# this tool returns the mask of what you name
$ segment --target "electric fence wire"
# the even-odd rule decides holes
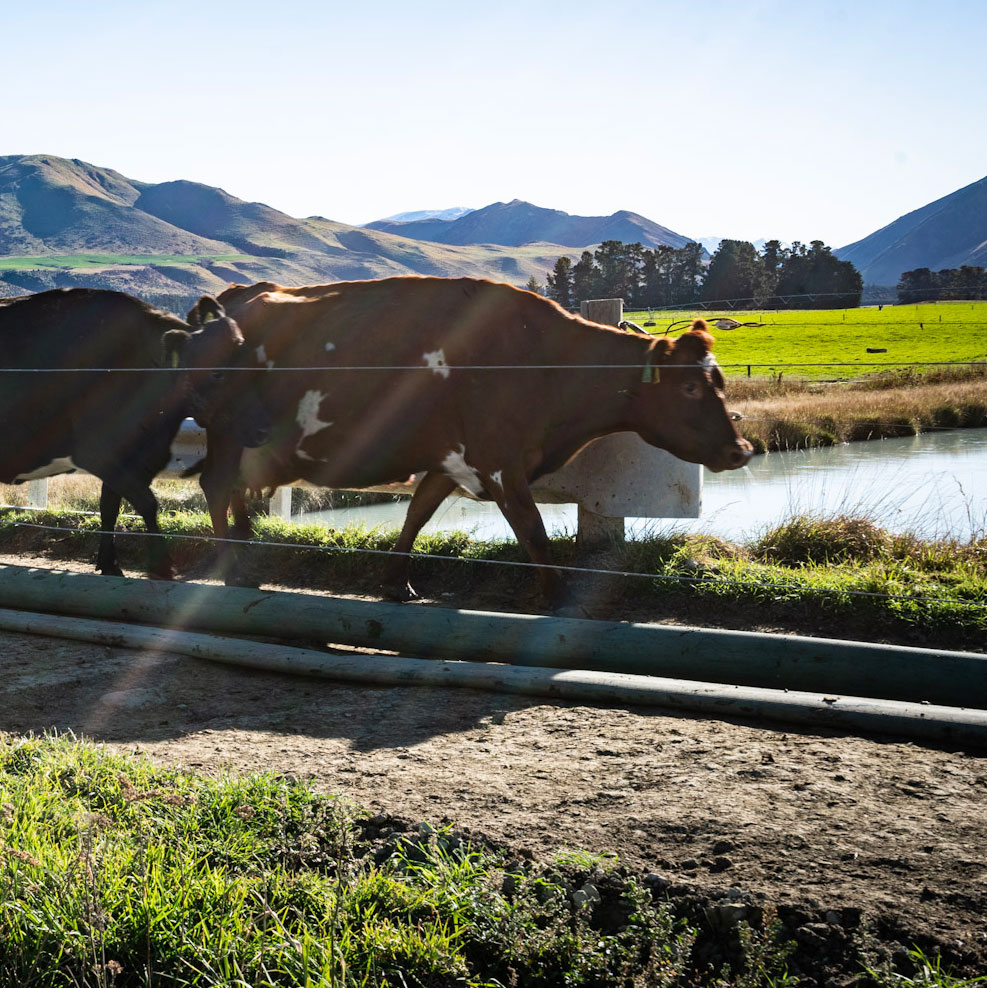
[[[198,536],[185,534],[136,532],[119,533],[100,530],[85,530],[14,521],[16,527],[58,532],[80,536],[122,535],[127,537],[172,539],[247,547],[251,546],[282,549],[317,550],[332,553],[354,553],[390,557],[397,555],[413,559],[536,569],[548,568],[569,574],[643,579],[712,586],[720,585],[780,592],[789,591],[827,596],[843,596],[878,599],[909,603],[938,604],[951,604],[987,610],[987,603],[959,598],[929,597],[847,589],[808,587],[799,584],[763,583],[742,580],[720,579],[711,580],[705,577],[689,577],[678,574],[645,573],[630,571],[516,561],[375,549],[252,540],[223,539],[212,536]]]

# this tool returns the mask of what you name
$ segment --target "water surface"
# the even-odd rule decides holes
[[[713,474],[705,470],[702,517],[695,520],[627,519],[627,535],[632,538],[651,531],[702,531],[736,541],[752,537],[796,513],[806,512],[826,516],[846,513],[866,517],[893,532],[911,531],[927,537],[948,536],[964,540],[987,531],[987,428],[926,433],[920,436],[855,443],[830,448],[757,455],[744,470]],[[494,504],[450,497],[435,514],[425,531],[465,530],[479,539],[513,539],[513,534]],[[407,502],[311,513],[297,517],[299,521],[319,521],[335,528],[350,525],[401,527]],[[550,533],[573,533],[577,527],[575,505],[538,505]]]

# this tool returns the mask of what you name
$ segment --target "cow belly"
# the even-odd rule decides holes
[[[72,472],[78,469],[70,457],[56,457],[47,464],[28,471],[17,474],[13,479],[14,483],[34,480]]]

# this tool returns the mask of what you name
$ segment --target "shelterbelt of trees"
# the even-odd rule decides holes
[[[925,267],[903,272],[897,287],[897,295],[899,303],[910,304],[921,302],[961,300],[987,300],[987,270],[981,266],[964,265],[957,269],[948,268],[934,272]]]
[[[702,301],[730,302],[733,308],[843,308],[859,306],[864,280],[852,263],[839,260],[821,240],[812,241],[809,246],[796,242],[786,248],[777,240],[768,241],[760,252],[749,242],[723,239],[707,266],[700,243],[690,243],[680,249],[662,245],[650,250],[639,243],[603,242],[595,252],[585,251],[574,265],[568,256],[559,257],[543,288],[531,282],[528,287],[541,291],[568,309],[584,298],[622,298],[629,308],[658,308]]]

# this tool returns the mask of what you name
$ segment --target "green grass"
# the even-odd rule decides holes
[[[242,254],[176,255],[141,254],[133,255],[124,255],[93,253],[82,253],[78,254],[25,256],[0,256],[0,270],[15,270],[102,268],[117,266],[182,265],[193,266],[208,262],[233,262],[253,259]]]
[[[466,841],[453,830],[368,817],[358,806],[283,777],[256,774],[216,778],[155,766],[140,754],[120,755],[70,737],[20,737],[0,734],[0,984],[86,988],[276,988],[507,988],[760,988],[836,983],[882,988],[970,988],[985,978],[952,974],[932,949],[888,950],[865,924],[836,952],[801,951],[792,935],[806,917],[766,902],[729,929],[710,922],[705,899],[683,889],[674,897],[646,887],[634,875],[584,854],[546,864]]]
[[[721,315],[741,321],[764,322],[765,326],[745,327],[727,331],[715,329],[717,359],[729,375],[746,375],[749,364],[753,375],[778,375],[825,379],[854,377],[879,371],[891,364],[987,360],[987,302],[942,302],[916,305],[872,307],[840,310],[726,311],[655,311],[649,321],[648,311],[626,312],[626,318],[640,325],[653,320],[647,331],[660,334],[675,321],[674,334],[689,325],[677,321],[697,317],[711,320]],[[887,353],[867,354],[867,348],[887,348]]]
[[[926,542],[910,535],[892,535],[865,519],[848,517],[820,518],[802,515],[789,519],[743,547],[712,538],[692,535],[653,548],[660,555],[656,567],[665,579],[657,581],[669,591],[678,589],[685,578],[696,596],[760,608],[782,604],[806,607],[835,624],[842,620],[873,621],[875,630],[894,621],[929,634],[966,631],[972,648],[987,639],[987,538],[961,543],[948,540]]]
[[[706,943],[702,959],[692,954],[698,932],[628,875],[618,881],[505,859],[492,850],[470,846],[449,829],[387,834],[355,807],[282,778],[256,775],[215,779],[155,767],[142,758],[117,756],[70,739],[0,737],[0,982],[6,985],[145,986],[404,986],[469,988],[640,985],[788,985],[787,962],[793,950],[777,921],[742,927],[742,942],[717,956]],[[587,881],[596,881],[592,897],[585,892]],[[606,896],[606,911],[592,907]]]

